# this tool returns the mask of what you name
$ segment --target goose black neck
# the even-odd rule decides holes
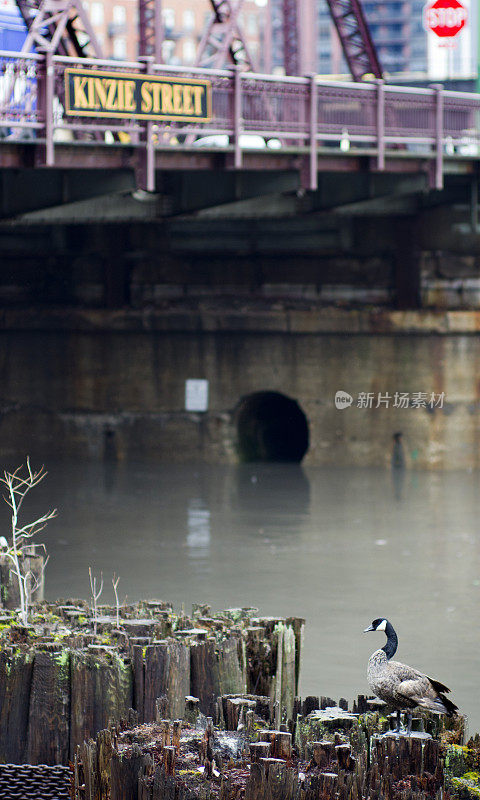
[[[398,644],[398,638],[396,633],[393,627],[390,622],[387,622],[385,633],[387,637],[387,641],[385,645],[382,649],[386,654],[388,660],[390,660],[396,652]]]

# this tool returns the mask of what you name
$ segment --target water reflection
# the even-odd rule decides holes
[[[392,466],[391,471],[392,483],[394,496],[397,501],[402,501],[404,494],[406,475],[406,468],[397,466]]]
[[[210,544],[210,511],[204,505],[202,500],[197,498],[192,498],[189,502],[187,513],[187,531],[186,544],[189,549],[189,553],[192,558],[203,558],[208,557]]]
[[[26,519],[32,519],[55,505],[60,513],[42,535],[51,555],[46,577],[48,597],[89,596],[88,567],[105,574],[104,601],[114,600],[109,578],[115,571],[128,598],[159,597],[189,608],[192,602],[209,602],[214,609],[240,605],[256,606],[265,614],[299,615],[307,618],[301,693],[351,697],[367,691],[365,668],[372,644],[361,632],[377,616],[391,618],[400,637],[398,658],[418,667],[452,687],[455,702],[470,714],[472,730],[480,730],[480,696],[477,689],[480,645],[476,622],[480,599],[480,497],[477,473],[427,474],[406,470],[403,477],[386,470],[303,468],[297,465],[252,464],[235,467],[127,464],[121,461],[114,464],[48,464],[49,475],[25,504]],[[8,528],[8,507],[0,510],[0,528]]]
[[[234,502],[234,507],[245,514],[268,516],[273,513],[281,517],[285,515],[302,515],[308,513],[310,502],[310,482],[302,466],[295,464],[277,464],[251,463],[238,465],[231,469],[235,487]]]

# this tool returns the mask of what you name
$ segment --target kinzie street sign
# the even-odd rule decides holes
[[[425,28],[432,31],[438,36],[442,38],[452,37],[456,36],[465,25],[467,21],[467,9],[457,0],[437,0],[433,3],[427,3],[424,8],[424,24]]]
[[[153,75],[144,75],[66,68],[65,73],[65,110],[67,115],[95,117],[120,118],[140,118],[159,121],[178,120],[205,122],[211,118],[211,85],[210,81],[185,78],[158,77]]]

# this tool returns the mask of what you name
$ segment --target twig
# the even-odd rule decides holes
[[[103,590],[103,572],[101,572],[100,579],[100,587],[97,593],[96,588],[97,584],[96,583],[97,579],[92,573],[91,567],[89,567],[89,573],[91,589],[92,599],[92,606],[94,621],[94,634],[97,635],[97,602],[101,595]]]
[[[120,576],[116,576],[115,572],[112,579],[112,583],[114,591],[116,603],[116,625],[118,629],[120,626],[120,619],[119,608],[120,610],[119,602],[118,593],[117,589],[120,578]]]

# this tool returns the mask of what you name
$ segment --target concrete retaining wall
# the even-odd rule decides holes
[[[476,312],[412,312],[262,309],[254,311],[180,312],[114,312],[10,311],[2,317],[1,344],[0,454],[3,462],[19,453],[29,453],[34,460],[66,456],[101,458],[226,462],[235,460],[235,408],[242,397],[255,391],[274,390],[296,399],[307,416],[310,430],[310,448],[304,463],[377,466],[389,463],[393,432],[403,431],[408,464],[414,467],[438,469],[477,468],[480,464],[480,318]],[[189,377],[209,380],[209,409],[205,414],[185,412],[185,382]],[[417,393],[426,393],[425,406],[394,409],[395,392],[409,393],[411,402]],[[334,396],[339,389],[352,395],[352,406],[337,411]],[[357,408],[358,395],[372,392],[372,408]],[[443,407],[428,407],[432,392],[437,402],[443,391]],[[384,398],[376,409],[379,392]]]

